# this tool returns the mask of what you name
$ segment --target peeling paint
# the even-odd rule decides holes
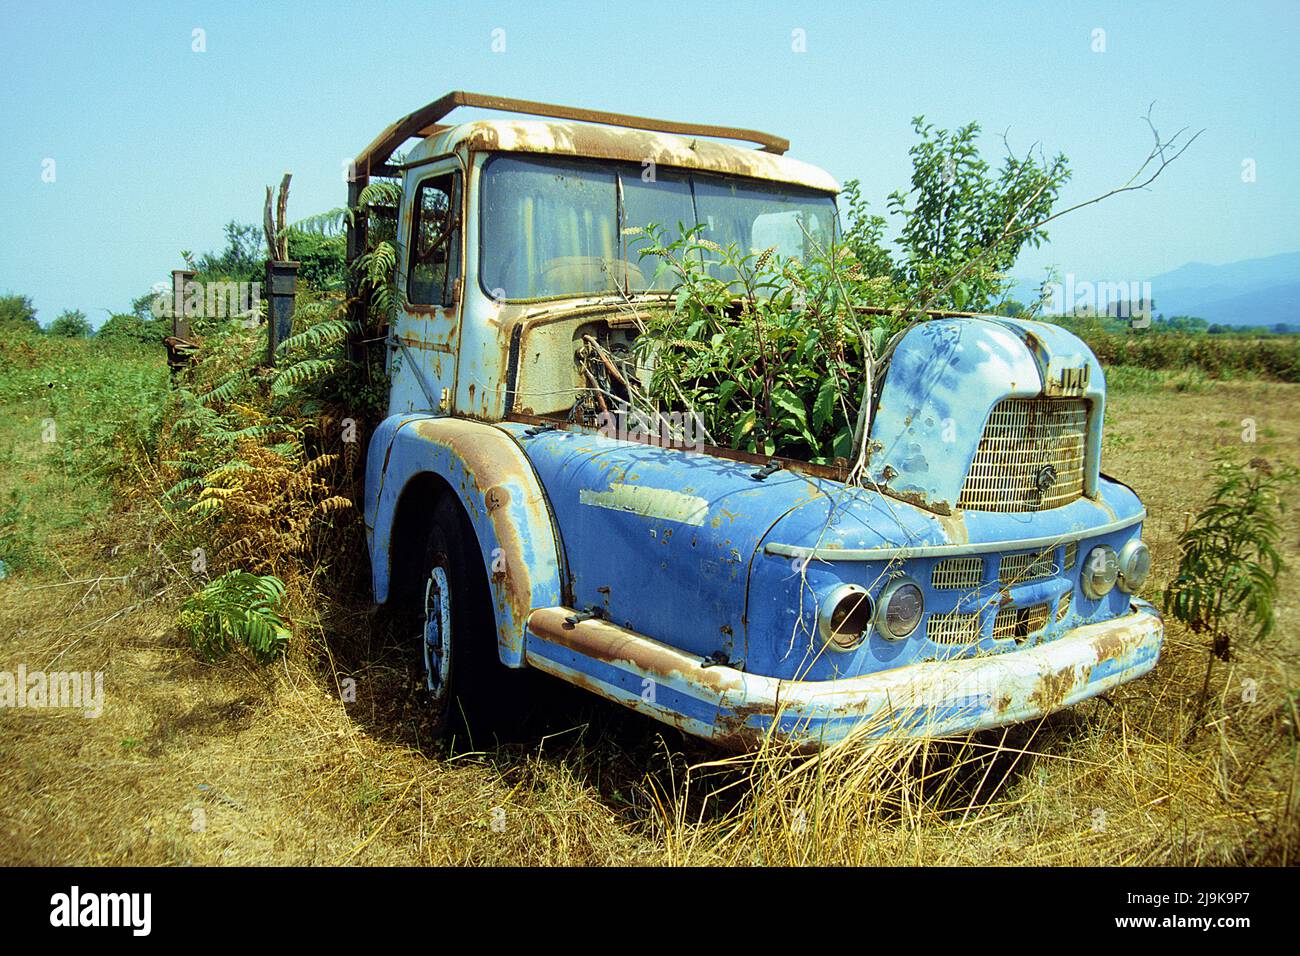
[[[651,161],[662,167],[677,167],[791,183],[826,192],[839,192],[839,183],[823,170],[790,157],[716,141],[645,130],[618,128],[587,123],[543,120],[480,120],[451,127],[411,150],[409,163],[430,156],[464,150],[472,152],[495,151],[526,152],[594,157],[635,162]]]
[[[702,526],[708,513],[708,503],[702,498],[671,490],[616,482],[604,491],[581,489],[579,499],[584,505],[615,510],[695,526]],[[665,537],[669,537],[672,531],[665,531]]]

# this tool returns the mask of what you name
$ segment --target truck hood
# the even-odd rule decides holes
[[[1104,374],[1092,351],[1072,333],[1051,324],[996,317],[927,320],[910,329],[899,343],[889,364],[872,424],[869,473],[879,485],[900,496],[943,513],[954,509],[992,408],[1004,398],[1082,397],[1093,405],[1084,468],[1084,494],[1095,496],[1099,472],[1100,429],[1104,413]]]
[[[963,511],[954,507],[991,408],[1003,398],[1063,393],[1086,397],[1100,406],[1104,386],[1100,368],[1080,340],[1052,326],[1008,320],[964,319],[930,321],[907,332],[894,353],[873,425],[872,476],[885,493],[786,468],[759,479],[760,466],[710,454],[623,441],[585,429],[499,424],[518,440],[548,497],[567,565],[566,602],[704,659],[745,662],[757,672],[780,676],[800,663],[788,635],[803,623],[824,589],[843,579],[875,589],[880,573],[933,548],[954,554],[990,541],[1015,551],[1015,541],[1130,525],[1141,517],[1141,506],[1128,488],[1099,480],[1092,461],[1091,493],[1062,507],[1025,514]]]
[[[553,429],[534,434],[525,425],[504,423],[526,453],[548,497],[565,553],[572,606],[585,610],[594,607],[613,622],[704,657],[719,652],[733,660],[743,656],[749,566],[762,540],[780,519],[803,505],[844,489],[839,483],[784,470],[757,481],[758,466],[705,454],[621,441],[592,432]],[[902,504],[894,518],[882,507],[870,519],[883,531],[889,520],[901,521],[894,535],[899,541],[942,534],[935,517]],[[873,507],[867,502],[880,496],[864,492],[860,507]]]

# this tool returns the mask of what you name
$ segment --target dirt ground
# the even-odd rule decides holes
[[[0,864],[620,864],[772,862],[1204,864],[1294,862],[1297,731],[1284,703],[1298,686],[1297,521],[1288,519],[1279,621],[1272,641],[1218,667],[1208,727],[1186,743],[1191,698],[1204,668],[1204,645],[1174,625],[1157,671],[1142,680],[1045,722],[1030,738],[983,737],[1027,757],[994,791],[965,788],[959,823],[947,804],[920,816],[881,813],[835,835],[816,830],[792,850],[746,840],[718,821],[743,795],[709,803],[683,791],[687,768],[717,755],[646,719],[567,689],[553,691],[548,717],[529,741],[487,749],[451,748],[427,739],[404,657],[377,637],[360,609],[335,609],[322,629],[297,629],[295,653],[268,670],[240,661],[206,664],[177,636],[168,557],[152,547],[147,506],[116,512],[93,496],[94,509],[38,530],[49,569],[0,580],[0,669],[103,671],[105,704],[97,719],[69,711],[0,709]],[[1300,463],[1300,386],[1255,382],[1167,382],[1111,392],[1102,469],[1136,489],[1150,511],[1145,533],[1158,567],[1145,596],[1158,595],[1176,561],[1175,537],[1206,493],[1204,479],[1219,446],[1239,446],[1252,418],[1257,440],[1247,453]],[[2,434],[11,454],[0,490],[44,484],[53,498],[87,493],[53,481],[31,407],[14,407]]]

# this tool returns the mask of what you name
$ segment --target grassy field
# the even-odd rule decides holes
[[[1294,566],[1286,571],[1275,637],[1218,667],[1208,721],[1189,737],[1206,652],[1200,640],[1171,625],[1160,664],[1153,675],[1037,724],[957,741],[791,761],[778,754],[732,760],[646,719],[572,690],[546,685],[545,717],[524,741],[482,750],[430,740],[413,689],[409,649],[396,646],[366,613],[366,600],[289,608],[295,643],[281,663],[263,670],[237,657],[219,665],[202,662],[176,631],[176,609],[194,585],[186,553],[161,547],[168,513],[147,495],[109,496],[103,481],[151,488],[150,475],[126,475],[97,429],[142,420],[150,411],[121,401],[166,387],[161,357],[128,350],[106,355],[85,343],[67,343],[53,358],[8,356],[1,387],[0,441],[9,462],[0,477],[0,552],[8,575],[0,583],[0,668],[104,671],[104,715],[32,710],[0,710],[0,864],[688,864],[706,863],[1271,864],[1294,862],[1300,852],[1296,695],[1300,682]],[[1148,596],[1159,593],[1176,561],[1175,537],[1204,495],[1203,479],[1217,448],[1242,445],[1243,419],[1254,419],[1257,442],[1242,453],[1300,462],[1299,384],[1207,380],[1197,374],[1118,369],[1107,411],[1104,470],[1135,487],[1150,511],[1145,535],[1157,561]],[[365,555],[349,553],[321,573],[355,575]],[[1292,566],[1300,552],[1293,515],[1283,541]],[[60,428],[55,441],[43,441],[51,417]]]

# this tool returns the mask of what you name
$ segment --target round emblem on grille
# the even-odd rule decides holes
[[[1056,483],[1058,476],[1056,469],[1052,464],[1046,464],[1039,471],[1036,477],[1036,486],[1040,493],[1045,493]]]

